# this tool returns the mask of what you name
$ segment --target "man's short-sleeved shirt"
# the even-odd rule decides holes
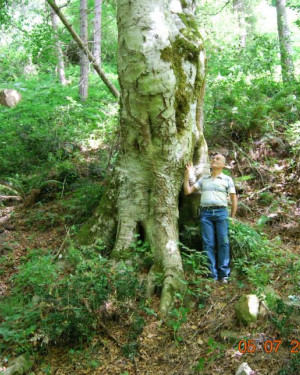
[[[200,203],[201,207],[216,206],[222,206],[227,207],[228,203],[228,194],[232,193],[236,193],[236,192],[232,178],[222,173],[221,174],[213,178],[209,175],[201,177],[194,185],[195,188],[201,192],[201,201]]]

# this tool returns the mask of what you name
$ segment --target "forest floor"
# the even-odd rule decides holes
[[[294,368],[291,364],[300,354],[291,354],[292,340],[300,341],[300,331],[299,326],[287,335],[265,317],[245,328],[237,323],[234,311],[234,305],[242,295],[253,292],[253,285],[233,276],[229,284],[212,283],[208,280],[203,284],[207,292],[205,301],[196,301],[195,306],[187,313],[179,304],[177,311],[181,312],[172,324],[158,318],[159,299],[155,296],[149,305],[151,313],[139,312],[144,322],[138,335],[130,335],[135,316],[130,308],[128,314],[121,305],[107,306],[106,318],[99,326],[99,330],[89,343],[56,347],[48,346],[35,354],[34,375],[58,374],[151,375],[218,374],[227,375],[234,374],[241,363],[247,362],[256,375],[274,375],[286,369],[282,374],[300,374],[299,360]],[[271,239],[280,236],[281,240],[280,248],[288,253],[300,255],[300,221],[299,192],[296,185],[299,184],[299,171],[289,164],[282,143],[256,143],[251,155],[244,155],[233,147],[231,154],[240,155],[230,160],[234,175],[251,177],[238,179],[237,186],[240,197],[239,219],[260,226]],[[8,203],[1,209],[0,226],[0,256],[7,256],[1,273],[0,288],[0,296],[8,295],[13,282],[11,278],[17,270],[23,257],[33,249],[59,249],[68,232],[67,226],[55,221],[55,217],[63,216],[64,208],[58,200],[51,200],[40,205],[36,204],[26,208],[23,204]],[[282,274],[283,270],[274,270],[271,286],[276,294],[286,300],[290,293],[290,287],[293,283],[288,274]],[[254,340],[256,347],[254,353],[241,354],[238,343],[242,340]],[[282,340],[282,344],[277,351],[267,352],[265,344],[267,340]],[[131,344],[137,348],[135,354],[128,349]],[[48,224],[52,217],[53,225]]]

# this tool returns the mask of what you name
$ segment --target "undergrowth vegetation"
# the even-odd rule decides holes
[[[248,224],[237,221],[234,221],[230,228],[230,235],[232,256],[233,258],[234,269],[238,276],[244,275],[257,289],[262,288],[270,282],[274,277],[274,272],[284,264],[285,262],[284,254],[280,248],[280,242],[276,244],[276,241],[271,242],[266,235],[260,233]]]
[[[24,250],[20,263],[16,266],[14,253],[5,241],[0,241],[0,277],[4,277],[7,271],[13,269],[15,275],[8,277],[9,293],[0,294],[0,352],[10,355],[45,350],[52,346],[80,345],[80,350],[69,349],[75,363],[85,344],[90,344],[101,329],[108,334],[105,321],[118,321],[123,317],[128,317],[125,341],[121,344],[123,354],[133,362],[139,350],[139,338],[149,317],[160,318],[145,294],[146,276],[153,262],[153,256],[148,242],[137,235],[130,247],[131,261],[115,263],[109,259],[109,251],[99,241],[92,246],[79,246],[69,238],[92,215],[98,204],[106,184],[106,178],[114,166],[119,150],[118,104],[96,74],[89,74],[89,99],[81,103],[78,93],[79,49],[70,37],[60,30],[66,65],[67,86],[62,86],[57,79],[55,69],[56,60],[53,48],[53,36],[48,25],[41,24],[33,26],[18,39],[16,33],[9,44],[0,45],[0,88],[14,88],[22,94],[23,100],[14,108],[0,108],[0,195],[11,195],[20,198],[24,204],[23,230],[32,230],[37,239],[52,229],[62,228],[67,234],[67,240],[63,242],[61,248]],[[268,212],[257,216],[251,225],[246,223],[247,212],[242,219],[231,222],[230,235],[232,254],[232,272],[230,281],[242,292],[246,290],[261,296],[265,293],[270,312],[268,321],[282,337],[290,337],[296,332],[300,287],[300,262],[296,255],[282,249],[282,240],[278,235],[271,237],[262,232],[272,225],[275,214],[280,210],[288,212],[297,208],[300,195],[282,194],[275,190],[287,182],[293,186],[300,177],[300,87],[298,82],[282,83],[280,79],[278,37],[271,33],[253,32],[248,38],[245,48],[237,48],[237,39],[207,41],[208,71],[205,104],[205,135],[210,149],[235,146],[231,151],[234,160],[242,159],[236,182],[257,188],[256,181],[264,174],[259,184],[272,184],[272,189],[262,189],[255,197],[258,206]],[[186,226],[180,237],[180,246],[184,271],[184,292],[175,294],[175,306],[164,322],[176,347],[185,344],[181,329],[189,319],[189,313],[194,310],[205,316],[214,284],[207,279],[207,261],[200,249],[199,226]],[[114,1],[103,2],[103,16],[108,22],[103,26],[102,67],[112,82],[118,87],[116,62],[117,33]],[[254,142],[266,143],[270,138],[279,138],[284,146],[284,164],[279,166],[279,156],[272,153],[252,158]],[[265,292],[267,286],[278,281],[288,286],[289,300]],[[226,344],[215,341],[215,337],[208,340],[208,350],[211,355],[210,362],[224,354]],[[299,356],[294,356],[280,374],[284,375],[295,374],[299,369]],[[291,179],[276,180],[274,166],[287,169]],[[162,273],[155,274],[156,294],[161,294],[163,282]],[[72,21],[77,22],[74,3],[70,5],[68,17]],[[203,371],[205,359],[201,357],[194,368],[195,373]],[[253,193],[246,190],[238,205],[248,207],[243,198]],[[9,20],[10,14],[0,11],[0,21]],[[1,211],[8,207],[0,201]],[[91,361],[91,367],[97,368],[98,363]],[[263,172],[258,168],[265,162]]]
[[[117,106],[97,77],[92,76],[91,99],[87,104],[79,102],[76,81],[70,86],[64,87],[56,81],[52,75],[46,74],[28,78],[22,76],[12,85],[22,91],[23,101],[14,109],[2,109],[0,117],[2,141],[0,147],[1,177],[25,178],[29,185],[31,180],[38,175],[40,179],[45,178],[51,173],[51,169],[76,169],[76,164],[86,162],[81,151],[87,149],[98,149],[100,144],[106,144],[113,141],[116,133],[117,113]],[[99,154],[101,163],[99,168],[105,169],[108,159],[107,152]],[[110,78],[116,81],[116,76],[113,67]],[[69,73],[76,76],[77,69],[70,68]],[[99,111],[99,102],[103,103]],[[6,85],[11,87],[11,83]]]
[[[3,339],[0,345],[0,350],[5,351],[9,346],[15,352],[20,353],[62,344],[91,342],[95,334],[104,327],[103,322],[108,319],[119,319],[120,314],[130,314],[132,323],[126,343],[123,349],[126,356],[133,358],[139,348],[136,339],[145,324],[143,315],[156,315],[155,311],[148,307],[145,292],[145,274],[152,263],[149,245],[137,236],[132,244],[133,256],[130,262],[123,261],[116,263],[106,257],[106,250],[100,242],[92,246],[77,246],[72,242],[64,249],[48,251],[35,249],[22,259],[17,273],[11,277],[12,288],[9,296],[0,298],[0,313],[3,318],[0,325],[0,334]],[[238,287],[248,284],[252,286],[254,292],[260,295],[266,286],[280,274],[294,279],[294,287],[291,291],[296,295],[299,291],[300,262],[295,257],[287,256],[273,243],[250,226],[236,220],[230,231],[234,259],[232,280],[236,279]],[[184,294],[177,293],[175,306],[166,322],[172,333],[174,340],[178,345],[183,339],[180,333],[181,326],[187,322],[191,304],[199,310],[205,308],[210,295],[212,286],[207,280],[206,258],[203,253],[181,245],[186,280],[182,280],[186,287]],[[293,325],[288,323],[294,309],[281,300],[268,295],[268,305],[273,312],[272,323],[283,334],[289,335],[293,330]],[[158,291],[162,283],[158,273],[156,282]],[[5,265],[8,257],[1,256],[0,263]]]
[[[50,252],[46,253],[40,250],[34,250],[23,260],[18,272],[12,279],[14,287],[9,297],[2,301],[0,309],[1,314],[4,318],[0,328],[0,333],[3,338],[1,345],[1,351],[8,347],[17,345],[18,351],[24,351],[31,345],[39,347],[49,345],[71,342],[91,340],[93,336],[101,325],[101,321],[109,309],[119,309],[118,303],[131,299],[138,300],[142,296],[144,285],[139,282],[136,263],[128,264],[122,262],[114,264],[101,255],[103,248],[100,243],[98,246],[78,248],[70,245],[62,258]]]

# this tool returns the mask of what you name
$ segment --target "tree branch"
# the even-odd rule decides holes
[[[217,15],[222,12],[225,7],[229,4],[230,4],[232,0],[228,0],[225,4],[220,10],[215,13],[204,13],[204,12],[200,14],[207,16],[213,16]]]
[[[60,9],[57,5],[54,0],[47,0],[47,1],[50,6],[55,12],[57,14],[61,21],[65,26],[76,42],[78,46],[84,53],[86,55],[96,71],[104,83],[108,88],[114,97],[119,98],[120,94],[116,87],[109,80],[105,73],[99,66],[96,62],[92,54],[84,44],[80,37],[79,36],[69,23],[62,13],[61,13]]]

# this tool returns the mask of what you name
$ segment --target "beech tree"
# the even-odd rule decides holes
[[[80,76],[79,91],[81,100],[85,101],[88,96],[88,83],[89,61],[86,55],[82,50],[80,53]],[[81,39],[86,47],[87,49],[88,41],[88,22],[87,13],[88,7],[87,0],[80,0],[80,35]]]
[[[147,292],[149,296],[154,292],[155,273],[159,272],[163,274],[163,285],[161,299],[160,310],[164,315],[172,305],[174,292],[184,289],[182,263],[178,245],[178,199],[182,186],[184,169],[187,162],[193,161],[197,177],[207,168],[207,148],[203,133],[203,112],[202,108],[205,82],[205,55],[203,43],[194,18],[194,0],[141,0],[137,2],[128,0],[117,0],[117,16],[119,37],[118,64],[119,80],[121,89],[120,108],[120,138],[121,148],[115,169],[108,178],[108,183],[95,215],[83,228],[79,236],[82,243],[91,243],[99,238],[107,245],[114,243],[111,256],[116,259],[130,259],[135,234],[140,231],[149,242],[154,256],[154,262],[148,275]]]
[[[54,10],[50,7],[52,25],[54,38],[55,42],[55,46],[57,58],[57,71],[59,79],[62,85],[66,85],[67,81],[65,75],[65,71],[63,53],[61,45],[58,34],[58,17]]]
[[[100,67],[101,65],[101,27],[102,21],[101,23],[102,11],[102,0],[95,0],[95,9],[94,30],[94,36],[93,55],[96,62]]]
[[[247,30],[246,26],[245,13],[245,5],[244,0],[233,0],[233,7],[235,14],[236,12],[238,22],[239,30],[240,47],[243,48],[246,46]]]
[[[286,0],[276,0],[277,22],[279,42],[280,48],[281,62],[282,78],[284,82],[286,82],[294,80],[294,66],[292,56],[292,49],[290,35],[290,31],[288,25],[286,10]]]

